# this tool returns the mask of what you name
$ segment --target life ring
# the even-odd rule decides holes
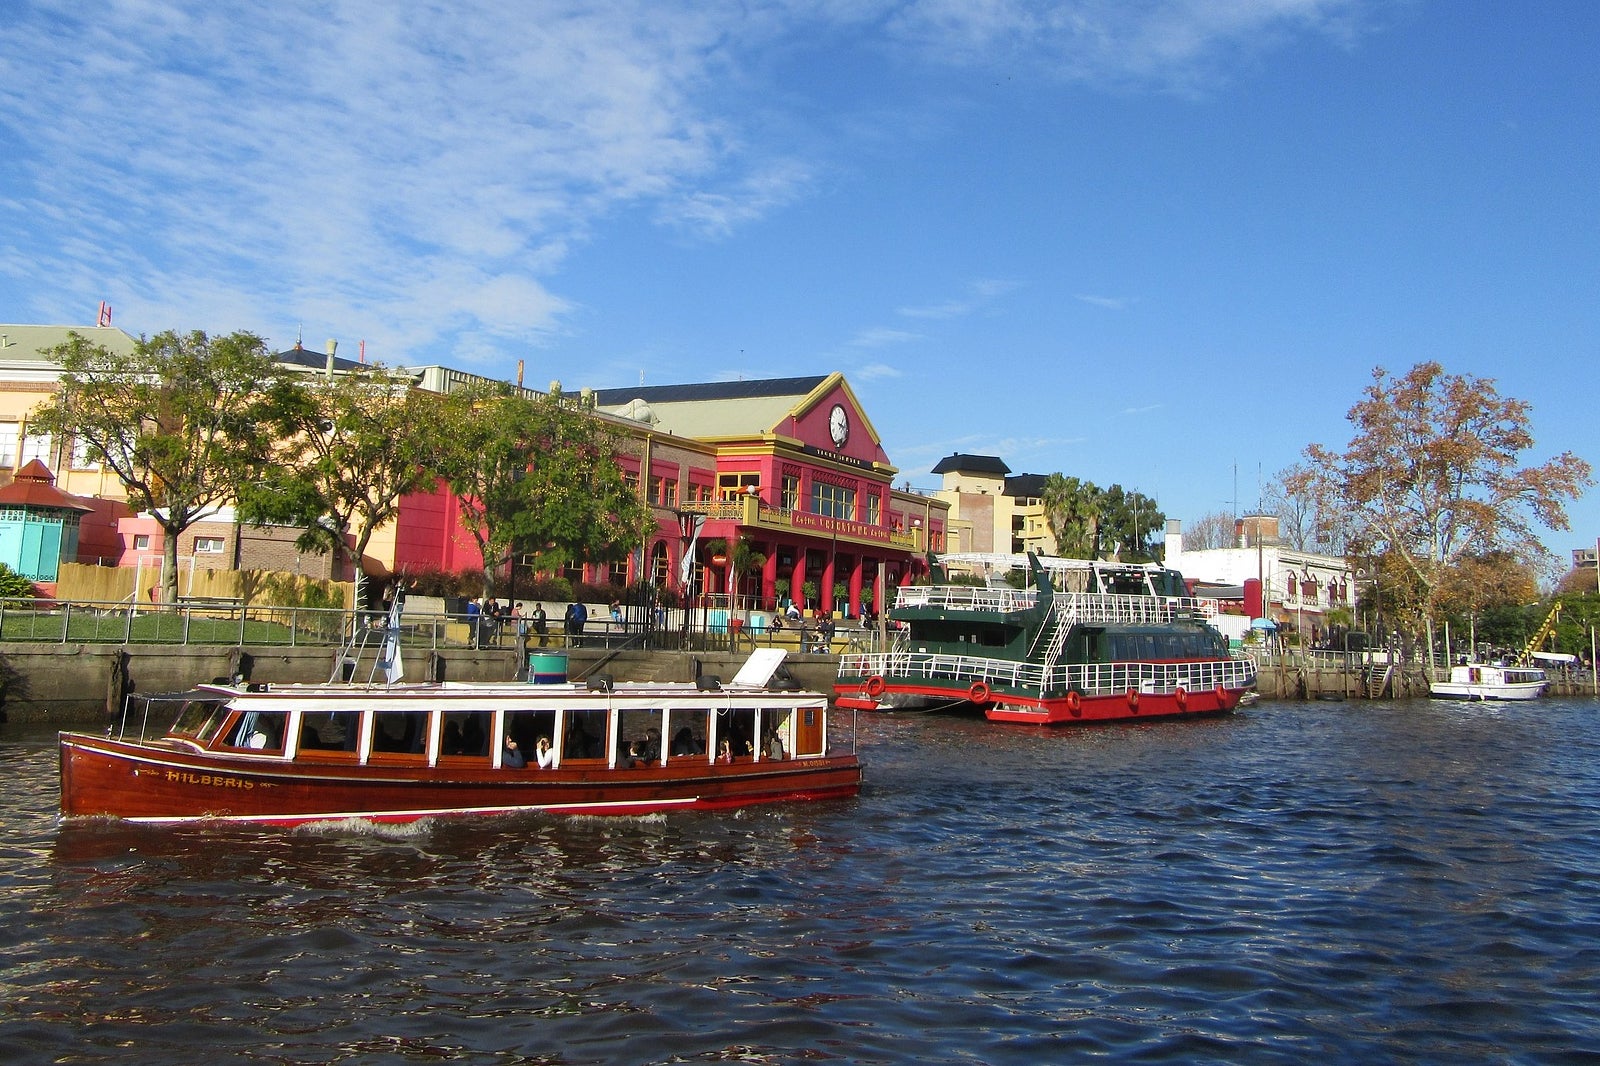
[[[1139,692],[1135,689],[1130,687],[1125,694],[1128,705],[1132,710],[1137,711],[1139,703]]]
[[[1228,707],[1228,690],[1220,684],[1215,687],[1214,692],[1219,704],[1219,708],[1226,710]]]
[[[1065,704],[1068,710],[1076,715],[1081,709],[1082,700],[1080,693],[1076,690],[1069,690],[1065,696]]]
[[[875,699],[881,696],[886,690],[886,684],[883,678],[877,675],[873,675],[867,679],[864,688],[867,695]]]
[[[985,704],[990,702],[991,691],[987,684],[981,681],[973,683],[968,692],[968,700],[975,704]]]
[[[1179,686],[1174,689],[1174,699],[1177,709],[1181,711],[1186,709],[1188,694],[1185,688]]]

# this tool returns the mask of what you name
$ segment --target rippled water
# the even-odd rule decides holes
[[[1044,731],[932,715],[859,720],[869,785],[858,801],[626,821],[529,816],[379,831],[353,826],[296,831],[57,826],[53,734],[0,731],[5,810],[0,859],[0,1062],[704,1062],[1051,1063],[1101,1058],[1146,1062],[1595,1062],[1600,1009],[1600,703],[1553,699],[1522,707],[1347,703],[1261,704],[1226,719]]]

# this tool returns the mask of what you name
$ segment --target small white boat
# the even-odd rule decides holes
[[[1543,695],[1549,682],[1544,670],[1530,667],[1513,667],[1496,664],[1469,663],[1453,666],[1448,680],[1431,682],[1430,693],[1433,698],[1475,701],[1498,700],[1531,700]]]

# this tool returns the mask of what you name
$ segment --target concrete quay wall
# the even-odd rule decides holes
[[[332,647],[130,646],[14,643],[2,646],[0,658],[11,678],[0,703],[1,720],[81,725],[104,720],[121,708],[123,692],[178,692],[196,683],[246,672],[251,680],[278,684],[323,681],[332,674],[338,651]],[[568,650],[569,675],[576,678],[597,672],[610,674],[618,681],[644,680],[685,681],[693,678],[697,659],[702,673],[730,679],[744,660],[743,654],[621,651],[581,648]],[[1257,688],[1263,698],[1298,700],[1366,698],[1359,671],[1285,663],[1261,668]],[[479,681],[512,679],[521,659],[514,650],[453,648],[434,653],[407,652],[407,674],[412,680],[427,677],[432,669],[450,680]],[[791,655],[785,664],[807,689],[830,692],[838,661],[833,655]],[[1387,698],[1424,698],[1429,688],[1419,665],[1395,669]],[[1553,694],[1591,695],[1592,680],[1555,680]],[[360,668],[371,669],[369,657]]]
[[[4,720],[81,725],[104,720],[121,709],[123,692],[179,692],[197,683],[230,677],[242,669],[252,681],[281,684],[326,681],[333,672],[338,650],[332,647],[135,646],[9,643],[0,648],[0,657],[11,678],[0,707]],[[731,679],[745,659],[743,654],[663,652],[618,652],[587,648],[568,650],[568,674],[577,678],[593,672],[609,674],[617,681],[640,680],[683,681],[693,679],[696,659],[703,674]],[[451,681],[504,681],[516,676],[521,655],[512,649],[449,649],[434,653],[406,651],[407,678],[420,681],[434,671]],[[832,655],[791,656],[786,665],[804,687],[830,692],[838,661]],[[358,665],[363,680],[371,666],[370,655]]]

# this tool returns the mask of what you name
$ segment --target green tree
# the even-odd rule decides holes
[[[1100,546],[1100,514],[1106,493],[1092,483],[1063,475],[1058,472],[1048,476],[1042,489],[1042,501],[1047,521],[1060,556],[1070,558],[1094,558]]]
[[[333,552],[351,563],[356,578],[356,604],[362,604],[367,547],[375,531],[396,516],[402,497],[434,487],[438,477],[433,461],[440,449],[439,395],[415,388],[410,376],[373,365],[326,377],[320,375],[294,383],[281,413],[280,438],[272,468],[241,493],[241,517],[254,523],[292,525],[303,530],[296,544],[301,550]]]
[[[152,515],[164,533],[163,599],[168,603],[177,600],[178,537],[195,522],[237,498],[240,487],[259,477],[269,456],[276,414],[283,399],[284,376],[259,337],[241,331],[215,339],[198,330],[183,334],[169,331],[137,341],[131,354],[116,353],[75,333],[49,353],[61,365],[60,392],[36,413],[34,425],[81,443],[122,483],[131,506]]]
[[[1518,466],[1518,456],[1534,444],[1527,402],[1499,397],[1492,380],[1445,373],[1439,363],[1424,361],[1399,378],[1378,367],[1363,397],[1347,414],[1355,435],[1342,452],[1312,443],[1305,452],[1307,462],[1293,481],[1315,498],[1349,516],[1353,541],[1395,562],[1414,581],[1419,593],[1418,607],[1432,645],[1432,622],[1446,576],[1464,554],[1502,551],[1529,562],[1544,556],[1534,528],[1566,529],[1565,503],[1592,483],[1589,463],[1567,452],[1536,466]]]
[[[521,546],[533,556],[536,569],[575,560],[590,562],[615,561],[641,545],[654,525],[653,514],[626,479],[616,460],[624,441],[606,422],[561,393],[536,397],[499,383],[462,388],[446,397],[442,413],[445,428],[438,469],[460,501],[462,522],[483,555],[487,594],[493,595],[495,577]]]
[[[1151,561],[1156,557],[1151,541],[1164,532],[1165,517],[1153,500],[1134,490],[1125,490],[1117,483],[1100,493],[1100,546],[1102,553],[1112,553],[1117,558],[1132,562]]]

